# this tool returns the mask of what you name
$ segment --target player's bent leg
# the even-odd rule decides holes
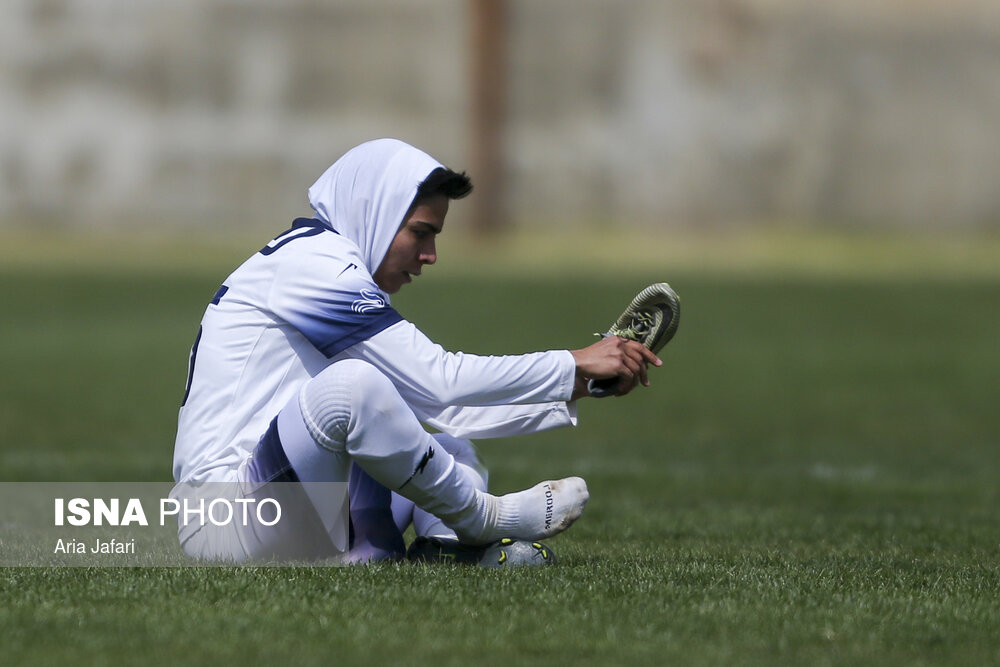
[[[349,488],[351,525],[353,537],[350,550],[344,559],[348,562],[360,563],[402,558],[405,553],[405,545],[401,529],[397,525],[394,519],[392,503],[392,493],[385,487],[374,480],[356,464],[351,467]]]
[[[465,466],[457,465],[453,456],[423,429],[390,380],[369,364],[356,360],[345,360],[334,364],[305,385],[299,396],[303,420],[318,449],[340,457],[345,453],[374,479],[442,520],[465,542],[488,543],[506,536],[533,539],[550,536],[566,529],[582,512],[588,496],[584,480],[577,478],[544,482],[528,490],[499,497],[480,491],[468,478]]]
[[[486,492],[488,488],[488,472],[480,461],[474,445],[471,441],[455,437],[442,433],[432,435],[438,443],[456,459],[456,465],[464,467],[463,471],[468,479],[479,491]],[[412,514],[412,521],[416,535],[420,537],[431,537],[453,539],[457,539],[455,532],[446,526],[440,518],[416,506]],[[409,502],[397,494],[393,494],[393,509],[395,514],[398,504]]]
[[[412,523],[418,536],[441,536],[456,539],[454,532],[443,524],[439,518],[415,506],[413,502],[394,492],[392,492],[392,511],[396,527],[402,534]],[[455,458],[457,464],[468,466],[479,479],[477,483],[474,477],[470,477],[480,491],[487,491],[488,472],[479,460],[478,455],[472,442],[442,433],[438,433],[431,436]]]
[[[557,561],[556,555],[551,548],[537,541],[523,541],[506,537],[485,546],[462,544],[455,533],[437,517],[419,508],[414,509],[413,503],[393,492],[392,505],[397,527],[401,531],[405,530],[412,519],[417,537],[407,549],[406,558],[411,561],[442,564],[464,564],[492,568],[514,568],[518,567],[554,565]],[[457,465],[465,465],[479,478],[479,491],[487,491],[488,481],[488,472],[482,464],[472,442],[444,434],[434,434],[435,439],[450,453],[455,457]]]
[[[411,561],[438,564],[463,564],[491,568],[515,568],[554,565],[557,561],[555,553],[549,546],[537,541],[514,540],[508,536],[485,546],[462,544],[455,533],[446,527],[440,519],[418,508],[413,513],[413,523],[417,537],[409,546],[405,556]],[[439,434],[434,437],[454,456],[459,464],[467,466],[478,474],[481,484],[478,488],[482,491],[487,491],[488,473],[479,460],[476,450],[471,442],[443,434]],[[393,505],[395,509],[399,501],[409,502],[393,493]]]

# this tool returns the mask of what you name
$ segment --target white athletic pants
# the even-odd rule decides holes
[[[371,365],[356,359],[336,362],[308,382],[282,410],[254,452],[238,473],[239,483],[255,495],[265,495],[269,482],[282,480],[290,468],[308,496],[317,516],[270,530],[259,527],[239,532],[239,549],[232,539],[199,539],[212,547],[199,550],[197,539],[184,546],[188,554],[220,558],[220,542],[233,552],[228,559],[237,560],[283,557],[336,556],[347,548],[342,517],[353,463],[358,466],[353,514],[357,513],[358,552],[347,555],[349,560],[370,560],[398,554],[400,542],[379,540],[379,532],[389,523],[398,535],[410,519],[419,534],[454,535],[445,524],[466,519],[475,512],[477,491],[486,491],[485,474],[479,469],[471,443],[446,436],[427,433],[388,378]],[[386,512],[386,489],[392,491],[391,511]],[[296,541],[309,547],[300,552],[295,549]]]

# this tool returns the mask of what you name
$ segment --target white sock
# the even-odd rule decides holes
[[[537,540],[553,536],[565,530],[581,515],[590,496],[585,481],[577,476],[559,480],[542,482],[529,489],[499,496],[477,491],[477,500],[475,508],[463,513],[463,517],[446,517],[445,522],[455,530],[461,541],[469,543],[488,543],[507,537],[528,540]]]

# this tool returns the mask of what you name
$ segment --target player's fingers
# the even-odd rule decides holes
[[[650,362],[658,366],[660,361],[653,353],[636,341],[610,336],[607,340],[608,352],[615,360],[616,369],[614,373],[619,379],[616,395],[625,395],[640,384],[644,386],[649,386],[647,367]]]
[[[638,348],[630,346],[623,351],[626,357],[643,366],[649,363],[651,363],[647,356],[643,354],[643,351],[648,352],[645,347],[639,346]]]
[[[631,379],[639,374],[643,371],[644,365],[643,361],[625,353],[622,357],[621,362],[623,369],[622,374]]]
[[[649,362],[646,357],[634,349],[626,350],[625,363],[639,376],[641,381],[644,385],[648,384],[646,380],[647,367]],[[644,350],[645,348],[640,348]]]
[[[643,381],[645,374],[646,366],[645,361],[626,354],[622,359],[623,369],[619,376],[620,380],[623,385],[623,394],[629,392],[638,384]]]
[[[653,364],[654,366],[658,366],[662,365],[662,361],[658,358],[656,354],[644,346],[634,341],[630,341],[630,350],[637,354],[647,363]]]
[[[652,351],[637,341],[631,340],[625,340],[623,349],[626,353],[649,364],[653,364],[654,366],[658,366],[663,363]]]
[[[621,377],[616,390],[616,396],[624,396],[631,392],[638,384],[639,380],[638,376],[634,376],[630,378]]]
[[[619,349],[622,355],[621,360],[623,369],[619,376],[620,380],[616,395],[622,396],[630,392],[638,385],[649,386],[648,371],[648,363],[659,365],[660,361],[653,353],[639,343],[622,339],[622,344]]]

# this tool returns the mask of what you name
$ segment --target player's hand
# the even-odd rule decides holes
[[[614,336],[608,336],[586,348],[571,351],[576,362],[578,380],[582,379],[593,379],[620,378],[614,395],[623,396],[639,385],[649,386],[647,371],[649,363],[658,367],[663,363],[654,353],[637,342]],[[577,388],[574,392],[574,399],[586,394],[577,395],[581,383],[577,381]]]

